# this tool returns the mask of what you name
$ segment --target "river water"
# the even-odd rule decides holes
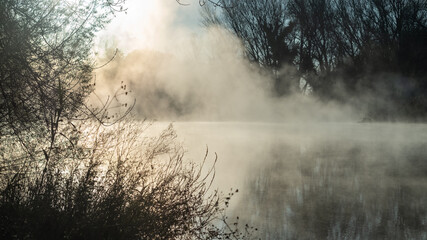
[[[231,218],[239,216],[239,222],[248,223],[259,228],[258,233],[262,239],[427,239],[427,125],[423,124],[335,123],[311,123],[291,124],[269,123],[219,122],[178,122],[173,124],[179,139],[187,151],[187,158],[196,161],[202,160],[207,147],[209,151],[208,165],[213,162],[215,151],[218,157],[214,187],[226,192],[239,189],[238,194],[232,199],[229,211]]]

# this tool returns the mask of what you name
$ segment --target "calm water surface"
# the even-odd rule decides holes
[[[250,123],[223,122],[219,123],[187,122],[173,123],[180,139],[188,151],[187,157],[195,161],[202,159],[207,146],[213,161],[215,151],[218,155],[215,187],[226,191],[239,188],[239,193],[232,201],[230,215],[239,216],[241,222],[247,222],[260,228],[260,238],[265,239],[427,239],[427,124],[384,124],[338,123],[306,124]]]

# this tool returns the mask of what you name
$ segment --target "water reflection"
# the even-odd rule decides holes
[[[189,152],[187,156],[198,160],[208,145],[211,152],[217,152],[219,157],[217,168],[216,187],[225,191],[231,187],[239,188],[239,193],[231,202],[232,212],[240,217],[240,221],[259,227],[261,239],[427,239],[427,125],[422,124],[292,124],[244,123],[176,123],[176,127]]]
[[[271,146],[265,153],[265,160],[249,171],[245,189],[246,196],[242,197],[235,212],[241,214],[243,218],[261,229],[261,238],[266,239],[427,239],[427,152],[424,144],[414,144],[398,147],[388,143],[378,143],[374,145],[368,142],[336,141],[322,141],[307,147],[279,143]]]

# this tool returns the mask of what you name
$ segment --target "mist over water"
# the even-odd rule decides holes
[[[337,103],[320,101],[311,96],[297,92],[286,97],[279,97],[274,94],[272,76],[243,59],[241,42],[223,29],[211,28],[197,34],[188,34],[188,29],[182,29],[169,36],[166,28],[160,28],[162,44],[174,46],[174,51],[144,48],[118,54],[110,64],[97,71],[98,95],[107,95],[123,83],[132,92],[125,99],[136,99],[135,111],[138,117],[160,120],[154,125],[161,128],[172,122],[190,160],[201,161],[208,147],[211,161],[218,154],[214,187],[227,192],[230,188],[239,189],[239,193],[232,199],[230,213],[234,216],[259,228],[261,239],[427,239],[427,124],[381,123],[359,123],[363,117],[364,101],[352,107]],[[164,4],[167,23],[173,22],[175,13]],[[282,71],[291,78],[295,70],[285,65]]]
[[[117,83],[124,83],[134,93],[129,96],[136,98],[135,111],[139,116],[164,121],[239,121],[262,122],[319,122],[337,121],[352,122],[360,120],[363,116],[359,109],[355,109],[332,101],[324,102],[299,92],[285,97],[278,97],[273,92],[273,77],[242,58],[238,55],[242,50],[238,40],[222,30],[213,28],[206,30],[205,34],[198,39],[195,45],[186,46],[185,54],[172,54],[149,50],[135,50],[124,56],[120,55],[106,67],[97,72],[97,80],[101,85],[97,90],[104,93],[112,93],[118,87]],[[284,66],[283,71],[288,71],[291,77],[294,70],[290,67]]]
[[[99,60],[100,64],[107,62],[114,56],[114,60],[104,67],[96,71],[97,95],[111,95],[123,82],[132,93],[128,99],[136,98],[135,111],[140,117],[165,121],[239,121],[262,122],[341,121],[350,122],[362,119],[363,103],[357,109],[332,101],[326,102],[301,93],[300,89],[294,89],[296,93],[280,98],[274,91],[274,80],[273,73],[260,69],[258,65],[245,59],[243,43],[227,30],[217,27],[206,28],[195,32],[186,25],[176,25],[179,19],[178,11],[180,7],[172,4],[158,3],[156,13],[146,25],[141,23],[145,28],[156,29],[155,34],[151,31],[146,31],[151,40],[147,41],[143,31],[138,33],[138,28],[128,29],[136,39],[139,34],[141,42],[147,42],[146,46],[129,41],[119,41],[123,36],[131,35],[123,33],[115,28],[103,37],[107,39],[117,39],[117,44],[106,41]],[[286,78],[295,78],[296,71],[294,67],[284,65],[279,73]],[[129,20],[134,25],[133,17],[122,24],[126,26]],[[120,52],[114,55],[114,51],[117,46]]]
[[[231,215],[258,227],[261,239],[426,239],[427,219],[427,151],[425,147],[427,143],[427,126],[423,124],[371,124],[349,123],[298,124],[238,123],[175,123],[178,134],[188,149],[188,157],[196,159],[204,152],[204,144],[209,145],[209,150],[217,152],[219,157],[217,168],[215,186],[226,191],[238,188],[239,192],[231,204]]]

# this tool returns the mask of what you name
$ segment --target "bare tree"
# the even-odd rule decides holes
[[[295,33],[296,41],[299,45],[297,59],[298,68],[312,88],[315,94],[326,99],[332,98],[346,101],[355,97],[370,95],[375,95],[382,102],[380,108],[391,108],[382,110],[378,109],[372,111],[384,111],[380,118],[398,114],[417,117],[421,116],[426,102],[419,92],[426,88],[423,79],[426,73],[421,66],[426,62],[424,51],[427,19],[426,1],[363,0],[347,1],[341,0],[329,1],[292,0],[287,3],[291,18],[296,24]],[[408,102],[417,102],[416,109],[412,109]]]
[[[57,119],[74,119],[80,117],[83,109],[81,107],[87,95],[93,90],[92,81],[92,70],[95,65],[91,49],[92,47],[94,34],[108,22],[114,12],[123,10],[122,5],[124,0],[106,1],[55,1],[47,0],[27,1],[5,0],[0,3],[0,56],[0,132],[4,134],[17,133],[39,126],[52,130],[57,128]]]
[[[112,1],[68,1],[46,0],[24,1],[8,0],[0,2],[0,200],[0,239],[179,239],[250,238],[250,229],[240,230],[229,225],[224,214],[229,201],[216,190],[209,190],[214,176],[214,162],[209,169],[184,160],[182,148],[175,144],[175,133],[170,126],[158,136],[150,139],[141,135],[146,129],[146,124],[132,120],[124,120],[132,105],[118,107],[125,108],[121,115],[112,115],[111,110],[122,96],[127,96],[128,91],[124,83],[112,98],[102,101],[100,108],[92,108],[85,103],[87,98],[95,88],[92,71],[96,68],[91,50],[94,34],[106,24],[114,13],[122,10],[122,0]]]
[[[276,81],[275,86],[277,93],[281,95],[290,91],[297,81],[291,77],[285,78],[280,73],[280,69],[286,65],[292,65],[296,54],[293,41],[290,36],[294,28],[294,24],[286,15],[286,6],[285,1],[279,0],[275,0],[271,1],[267,0],[258,1],[252,0],[246,1],[222,0],[221,3],[224,7],[215,9],[213,6],[205,6],[202,13],[204,26],[216,25],[220,25],[225,27],[231,31],[243,41],[248,59],[258,64],[263,68],[271,71]],[[294,83],[288,81],[295,81]]]

